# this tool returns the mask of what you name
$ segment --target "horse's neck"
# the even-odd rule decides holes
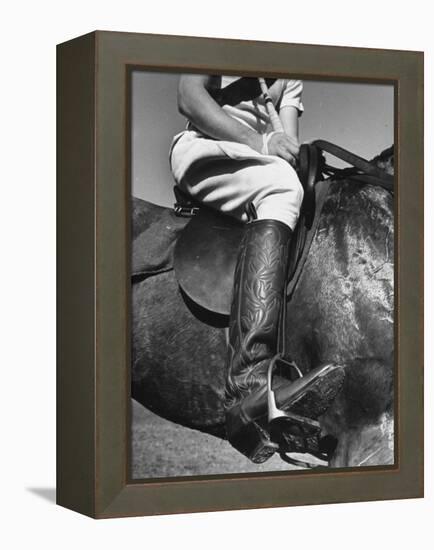
[[[388,310],[393,307],[393,267],[394,249],[393,196],[382,188],[345,181],[331,182],[330,191],[324,204],[316,231],[303,269],[288,305],[288,326],[292,329],[287,331],[288,345],[295,354],[301,353],[310,356],[313,348],[320,355],[317,359],[330,360],[322,355],[324,349],[329,353],[341,353],[339,349],[331,349],[327,341],[339,342],[338,330],[351,330],[358,322],[351,317],[359,306],[363,308],[368,304],[374,315],[382,300],[384,319]],[[365,301],[365,306],[360,306],[360,300]]]

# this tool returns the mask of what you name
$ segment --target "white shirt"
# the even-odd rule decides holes
[[[263,134],[271,132],[272,128],[269,116],[266,109],[263,95],[261,93],[258,97],[252,100],[242,101],[236,105],[223,105],[222,108],[227,114],[258,133]],[[297,109],[299,115],[301,115],[304,109],[301,99],[303,88],[302,81],[289,79],[277,79],[269,88],[269,94],[278,112],[288,107],[292,107]],[[221,76],[221,87],[224,88],[241,77],[237,76]],[[202,132],[194,126],[192,122],[188,120],[185,131],[192,131],[201,136],[205,136]],[[182,132],[173,138],[176,142],[183,133]]]
[[[243,101],[234,106],[226,105],[222,107],[226,113],[261,134],[268,132],[272,130],[268,114],[265,105],[263,94],[253,100]],[[298,111],[300,116],[304,109],[301,99],[303,85],[300,80],[282,79],[277,79],[269,89],[269,94],[278,112],[288,107],[295,107]],[[222,89],[240,77],[222,76]]]

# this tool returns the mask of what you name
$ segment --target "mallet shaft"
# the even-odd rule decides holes
[[[258,78],[262,93],[264,95],[265,103],[266,108],[268,113],[273,131],[280,132],[284,132],[284,130],[278,114],[270,97],[268,89],[266,82],[264,78]]]

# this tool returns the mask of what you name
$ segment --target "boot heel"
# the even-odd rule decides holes
[[[237,405],[226,412],[226,416],[227,438],[236,449],[250,459],[254,463],[262,463],[268,460],[278,449],[278,445],[270,440],[267,432],[255,421],[246,416],[241,406]]]

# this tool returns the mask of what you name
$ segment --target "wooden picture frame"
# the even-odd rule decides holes
[[[268,507],[422,497],[423,493],[423,53],[415,52],[198,38],[97,31],[58,45],[58,244],[57,503],[63,506],[95,518]],[[128,128],[128,75],[132,67],[163,71],[282,76],[290,72],[300,78],[389,83],[395,85],[396,209],[395,285],[396,409],[397,441],[395,466],[297,473],[293,475],[259,474],[217,476],[136,482],[129,480],[128,449],[130,380],[129,375],[129,278],[130,260]]]

